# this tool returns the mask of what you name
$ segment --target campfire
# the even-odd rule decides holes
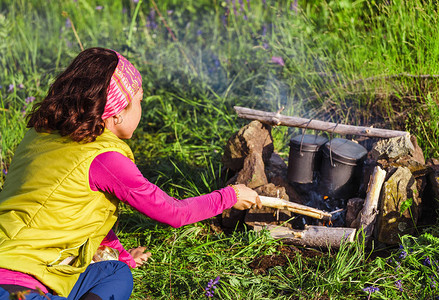
[[[269,229],[272,236],[292,244],[322,247],[338,247],[344,241],[352,241],[359,230],[363,231],[367,240],[373,240],[388,245],[399,243],[399,236],[414,233],[417,225],[432,217],[430,213],[436,209],[433,199],[439,195],[439,165],[433,161],[426,163],[415,138],[407,132],[332,123],[287,116],[240,107],[234,107],[240,117],[253,120],[229,138],[222,161],[229,174],[226,184],[244,184],[258,192],[264,207],[243,212],[232,209],[226,211],[221,215],[222,228],[232,230],[243,223],[255,230]],[[289,126],[303,128],[303,133],[291,138],[288,162],[274,152],[271,130],[272,126]],[[334,133],[358,137],[357,139],[331,138]],[[306,134],[306,129],[330,134]]]

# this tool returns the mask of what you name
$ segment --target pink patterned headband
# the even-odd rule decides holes
[[[110,84],[107,91],[107,100],[102,118],[104,120],[120,113],[132,100],[134,96],[140,89],[142,85],[142,79],[138,70],[124,57],[115,51],[119,60],[116,68],[111,78]]]

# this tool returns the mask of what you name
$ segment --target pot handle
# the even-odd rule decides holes
[[[302,151],[302,146],[305,133],[306,130],[313,119],[311,118],[308,122],[305,127],[302,131],[302,135],[300,144],[299,153],[300,156],[303,156]]]
[[[331,133],[330,132],[329,148],[329,153],[330,163],[331,167],[335,167],[335,164],[333,163],[332,156],[332,152],[331,145],[333,134],[336,128],[339,124],[340,123],[336,123],[336,124],[333,129]]]

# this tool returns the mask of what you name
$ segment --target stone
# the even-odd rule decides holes
[[[438,218],[439,198],[439,164],[435,164],[434,159],[430,159],[427,163],[429,167],[430,173],[426,176],[426,184],[425,188],[422,192],[422,207],[420,219],[418,221],[418,226],[430,226],[436,224]]]
[[[243,168],[239,172],[236,180],[236,184],[244,184],[250,188],[255,188],[268,183],[267,176],[266,178],[264,163],[261,154],[256,152],[252,152],[245,158]]]
[[[366,197],[367,192],[370,180],[374,170],[377,165],[377,162],[369,158],[368,158],[363,162],[362,173],[361,171],[360,182],[359,191],[358,193],[360,197]],[[383,168],[381,164],[380,166]]]
[[[427,165],[432,166],[439,166],[439,159],[434,158],[430,158],[426,163]]]
[[[434,192],[435,190],[435,195],[439,196],[439,169],[437,170],[433,170],[433,172],[431,172],[429,178],[432,185]]]
[[[246,212],[245,210],[238,210],[232,207],[232,208],[224,210],[221,215],[221,226],[224,231],[224,232],[229,233],[233,232],[236,229],[240,229],[243,227],[245,218]]]
[[[418,220],[421,201],[416,185],[415,178],[407,167],[398,167],[383,185],[378,216],[377,220],[376,233],[378,241],[387,244],[396,244],[400,243],[399,236],[406,234],[413,234]],[[408,203],[407,201],[412,201],[411,206],[403,211],[401,211],[404,205]]]
[[[374,160],[380,161],[387,160],[389,164],[396,163],[400,165],[405,165],[407,164],[415,166],[425,166],[425,160],[422,149],[418,146],[417,140],[415,136],[402,136],[393,138],[381,140],[375,143],[373,147],[368,156]]]
[[[274,149],[272,136],[271,135],[271,127],[258,121],[253,121],[241,128],[238,132],[231,136],[226,145],[222,159],[222,161],[225,167],[235,171],[241,170],[243,168],[245,159],[250,153],[259,153],[261,156],[264,163],[269,161]]]
[[[422,165],[425,165],[425,158],[423,152],[423,151],[419,146],[417,142],[417,138],[415,136],[411,136],[410,139],[411,142],[414,147],[414,151],[411,155],[414,161],[415,161]]]
[[[431,192],[432,190],[432,195],[435,199],[439,199],[439,164],[437,165],[432,165],[431,167],[431,171],[428,177],[428,181],[430,184]],[[436,201],[436,205],[437,207],[437,203]]]
[[[405,134],[405,136],[396,137],[387,139],[383,139],[374,144],[373,148],[370,152],[372,159],[376,160],[384,158],[394,159],[400,157],[412,154],[415,150],[409,136]]]
[[[254,189],[259,195],[263,196],[274,197],[279,198],[285,200],[289,200],[289,198],[284,187],[278,186],[272,183],[269,183],[258,187]]]
[[[276,176],[274,177],[269,178],[269,182],[274,184],[275,186],[282,187],[285,189],[286,195],[283,199],[295,202],[301,204],[303,204],[303,198],[293,186],[289,184],[285,176]]]
[[[347,227],[356,228],[358,224],[353,222],[356,220],[359,213],[362,210],[364,202],[364,199],[360,198],[352,198],[348,200],[346,208],[346,215],[345,220]]]
[[[288,168],[286,163],[278,153],[274,152],[273,152],[267,164],[267,168],[273,170],[278,170],[283,173]]]

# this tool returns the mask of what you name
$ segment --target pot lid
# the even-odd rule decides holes
[[[362,159],[366,156],[367,152],[366,148],[359,144],[355,142],[345,139],[339,138],[335,138],[325,144],[324,149],[325,153],[329,153],[331,150],[333,158],[337,159],[337,158],[346,162],[356,162]]]
[[[292,146],[298,149],[299,149],[302,144],[302,150],[307,151],[316,151],[324,144],[328,141],[328,139],[324,137],[316,135],[307,134],[303,135],[302,134],[294,137],[290,140],[290,146]],[[302,139],[303,136],[303,141]]]

